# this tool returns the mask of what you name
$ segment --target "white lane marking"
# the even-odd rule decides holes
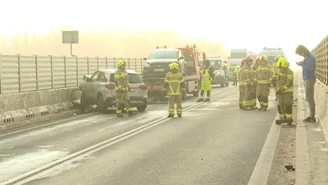
[[[250,179],[248,183],[248,185],[266,185],[268,179],[272,164],[275,152],[278,139],[280,134],[281,128],[281,126],[275,124],[275,120],[271,127],[268,135],[264,144],[258,160],[256,164]],[[275,119],[279,119],[279,115],[278,112]]]

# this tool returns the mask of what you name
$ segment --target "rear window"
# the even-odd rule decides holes
[[[148,59],[175,59],[179,58],[177,56],[178,53],[177,50],[171,50],[167,49],[169,50],[153,50],[149,56]]]
[[[127,75],[129,76],[129,83],[143,83],[143,82],[139,74],[131,74]]]
[[[128,73],[129,81],[129,83],[143,83],[143,82],[139,74],[134,74]],[[114,73],[112,73],[110,77],[110,81],[113,82],[114,82]]]

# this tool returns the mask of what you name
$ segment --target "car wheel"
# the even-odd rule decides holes
[[[107,107],[104,101],[103,102],[103,97],[100,93],[97,98],[97,110],[102,113],[106,112],[107,108]]]
[[[137,106],[137,110],[140,112],[142,112],[146,110],[147,106],[147,100],[144,100],[144,104],[139,106]]]
[[[199,91],[194,91],[193,94],[194,97],[198,97],[199,93]]]

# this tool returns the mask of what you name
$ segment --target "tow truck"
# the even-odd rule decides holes
[[[162,89],[166,75],[169,71],[169,65],[174,61],[178,62],[180,71],[183,75],[185,82],[186,92],[182,96],[183,101],[187,98],[187,94],[191,94],[195,97],[198,97],[200,88],[200,70],[199,55],[203,58],[200,60],[205,60],[206,57],[204,52],[198,52],[195,44],[191,45],[186,45],[185,47],[175,48],[169,48],[165,46],[161,48],[156,46],[156,49],[152,50],[148,57],[142,59],[145,61],[143,66],[142,77],[144,82],[148,88],[148,97],[157,100],[162,100],[165,98],[165,94],[162,91]]]

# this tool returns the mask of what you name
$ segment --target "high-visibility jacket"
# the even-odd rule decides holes
[[[182,73],[178,72],[174,73],[175,72],[168,72],[166,75],[163,88],[165,91],[166,89],[167,95],[181,95],[181,93],[184,89],[185,88],[184,83],[184,79]]]
[[[125,70],[119,69],[117,69],[114,74],[114,80],[116,85],[115,88],[116,91],[119,91],[123,90],[124,91],[128,90],[129,86],[128,74]]]
[[[238,76],[239,86],[244,86],[245,84],[244,83],[243,74],[243,70],[245,65],[243,66],[241,66],[238,72]]]
[[[214,71],[215,71],[213,67],[211,65],[208,67],[203,69],[201,73],[201,81],[204,82],[209,81],[210,83],[213,79],[215,75],[214,76]]]
[[[250,66],[246,65],[245,65],[243,70],[242,77],[244,84],[245,85],[249,86],[254,84],[254,72]]]
[[[266,65],[259,65],[256,71],[255,76],[255,82],[256,80],[258,84],[263,85],[267,85],[271,84],[272,78],[272,70],[270,65],[268,64],[264,64]]]
[[[279,68],[277,66],[277,62],[274,62],[272,65],[272,80],[275,81],[277,80],[278,72],[279,72]]]
[[[278,84],[277,84],[279,88],[280,88],[282,93],[293,93],[293,85],[294,75],[293,71],[289,68],[285,69],[287,70],[281,69],[283,70],[279,70],[278,77]]]

